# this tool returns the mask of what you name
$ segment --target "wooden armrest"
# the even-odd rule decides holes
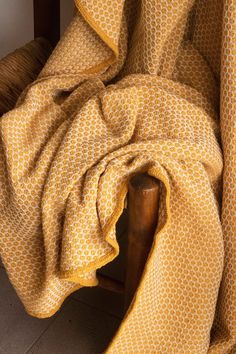
[[[132,178],[129,183],[128,204],[128,238],[127,261],[126,268],[125,291],[125,307],[127,309],[132,299],[139,284],[143,271],[153,240],[154,235],[158,220],[160,188],[160,183],[157,179],[146,174],[138,174]]]
[[[109,277],[99,274],[97,276],[99,282],[99,286],[105,289],[121,293],[125,292],[125,310],[127,310],[131,302],[140,281],[150,249],[152,245],[154,235],[158,221],[160,186],[160,181],[146,174],[138,174],[129,180],[128,203],[128,241],[126,263],[126,273],[125,284],[124,284]]]

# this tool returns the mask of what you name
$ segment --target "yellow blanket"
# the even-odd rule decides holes
[[[38,78],[21,96],[16,108],[1,118],[0,167],[0,253],[10,278],[28,313],[38,317],[48,317],[55,313],[68,295],[82,286],[93,286],[97,284],[96,269],[113,260],[119,252],[114,227],[123,210],[129,178],[139,171],[146,171],[162,181],[161,202],[159,223],[152,248],[141,283],[131,306],[107,352],[112,353],[171,353],[175,354],[236,353],[236,216],[235,212],[236,194],[236,104],[235,99],[236,77],[236,5],[235,0],[139,0],[76,0],[78,12]],[[222,139],[224,154],[223,195],[222,215],[221,208],[222,157],[220,135]]]

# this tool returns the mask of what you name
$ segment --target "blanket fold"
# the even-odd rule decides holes
[[[236,36],[230,24],[236,11],[232,1],[224,0],[224,8],[219,0],[202,1],[184,0],[167,2],[163,0],[121,0],[111,1],[76,0],[77,13],[37,79],[23,92],[15,108],[0,119],[0,253],[9,276],[28,313],[41,318],[53,315],[68,295],[83,286],[97,286],[96,270],[114,259],[120,253],[116,235],[116,223],[123,212],[129,179],[136,173],[145,172],[161,181],[161,191],[159,220],[151,251],[136,295],[118,331],[106,353],[192,353],[233,353],[236,341],[235,311],[236,297],[232,272],[235,226],[234,194],[235,154],[235,62],[230,53],[236,42],[231,39]],[[221,205],[223,160],[221,138],[224,146],[223,212],[221,221]],[[206,13],[215,14],[215,20],[207,17]]]

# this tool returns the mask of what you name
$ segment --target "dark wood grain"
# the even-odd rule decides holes
[[[49,40],[50,43],[54,46],[56,45],[60,37],[60,0],[34,0],[34,36],[35,38],[39,37],[43,37]]]
[[[121,282],[104,275],[97,273],[97,277],[99,284],[98,284],[101,288],[118,293],[124,293],[124,284]]]
[[[125,310],[129,307],[136,290],[140,281],[147,258],[152,244],[155,231],[157,226],[159,205],[160,184],[158,180],[146,174],[138,174],[132,178],[129,183],[128,204],[128,237],[127,260],[126,268],[125,291]]]

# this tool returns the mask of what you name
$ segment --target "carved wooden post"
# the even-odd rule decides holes
[[[159,205],[160,185],[158,180],[146,174],[138,174],[132,178],[129,183],[128,204],[128,211],[129,215],[128,219],[128,243],[126,268],[125,291],[125,309],[128,309],[139,283],[152,243],[155,230],[157,226]]]
[[[44,37],[54,46],[56,45],[60,37],[60,0],[34,0],[34,38],[40,37]]]

